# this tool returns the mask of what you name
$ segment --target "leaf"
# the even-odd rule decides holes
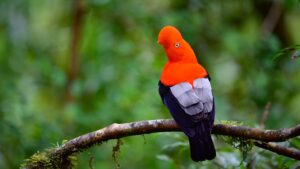
[[[273,58],[272,60],[274,61],[279,59],[280,58],[284,56],[288,56],[286,55],[290,56],[290,58],[294,60],[294,59],[298,58],[298,57],[300,53],[300,45],[294,45],[289,47],[288,47],[280,50]]]
[[[161,155],[157,155],[156,158],[163,161],[172,161],[172,160],[169,156],[162,154]]]

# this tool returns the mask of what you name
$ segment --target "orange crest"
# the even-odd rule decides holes
[[[162,74],[161,78],[161,82],[166,85],[170,86],[182,82],[193,82],[194,79],[207,76],[206,70],[200,65],[198,63],[194,52],[190,45],[184,40],[179,30],[172,26],[166,26],[161,29],[158,38],[158,43],[162,45],[165,51],[168,58],[168,62],[165,67]]]

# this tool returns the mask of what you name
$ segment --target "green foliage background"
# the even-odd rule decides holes
[[[273,61],[273,57],[283,48],[300,43],[300,6],[297,0],[279,1],[280,18],[276,22],[274,29],[268,33],[263,33],[266,17],[275,1],[252,1],[164,0],[128,0],[124,1],[112,0],[86,0],[80,41],[78,74],[71,88],[72,100],[67,100],[65,96],[70,59],[71,30],[73,19],[73,1],[47,0],[0,0],[0,157],[0,168],[18,168],[23,161],[37,151],[59,144],[65,139],[70,139],[82,134],[101,128],[112,123],[119,123],[149,119],[170,118],[169,114],[161,102],[157,90],[157,82],[166,59],[163,49],[156,43],[159,30],[165,25],[173,25],[179,28],[187,41],[192,45],[200,62],[210,73],[216,101],[216,120],[238,120],[249,126],[257,127],[262,117],[262,113],[267,102],[272,102],[269,116],[266,122],[266,128],[274,129],[293,126],[299,123],[300,85],[300,62],[285,56]],[[300,166],[299,162],[256,148],[252,150],[244,161],[240,152],[214,137],[218,154],[215,160],[202,163],[193,163],[190,159],[186,138],[180,133],[163,133],[125,138],[118,154],[117,163],[112,158],[112,148],[117,141],[110,141],[79,154],[77,160],[77,168],[88,168],[90,160],[94,168],[115,168],[119,162],[121,168],[244,168],[255,166],[259,168],[286,168]],[[282,144],[300,149],[300,140],[296,138]]]

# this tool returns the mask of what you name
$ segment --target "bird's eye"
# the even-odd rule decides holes
[[[177,42],[176,44],[175,42],[175,48],[179,48],[180,46],[181,45]]]

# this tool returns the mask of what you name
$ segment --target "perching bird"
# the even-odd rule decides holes
[[[180,32],[174,26],[166,26],[160,30],[158,38],[158,43],[162,45],[167,56],[168,60],[163,70],[159,83],[159,93],[163,103],[168,109],[176,122],[189,139],[191,157],[193,161],[198,161],[211,160],[216,156],[216,152],[214,146],[211,136],[211,132],[214,121],[215,111],[214,99],[210,82],[210,78],[207,72],[198,62],[194,52],[190,45],[184,40]]]

